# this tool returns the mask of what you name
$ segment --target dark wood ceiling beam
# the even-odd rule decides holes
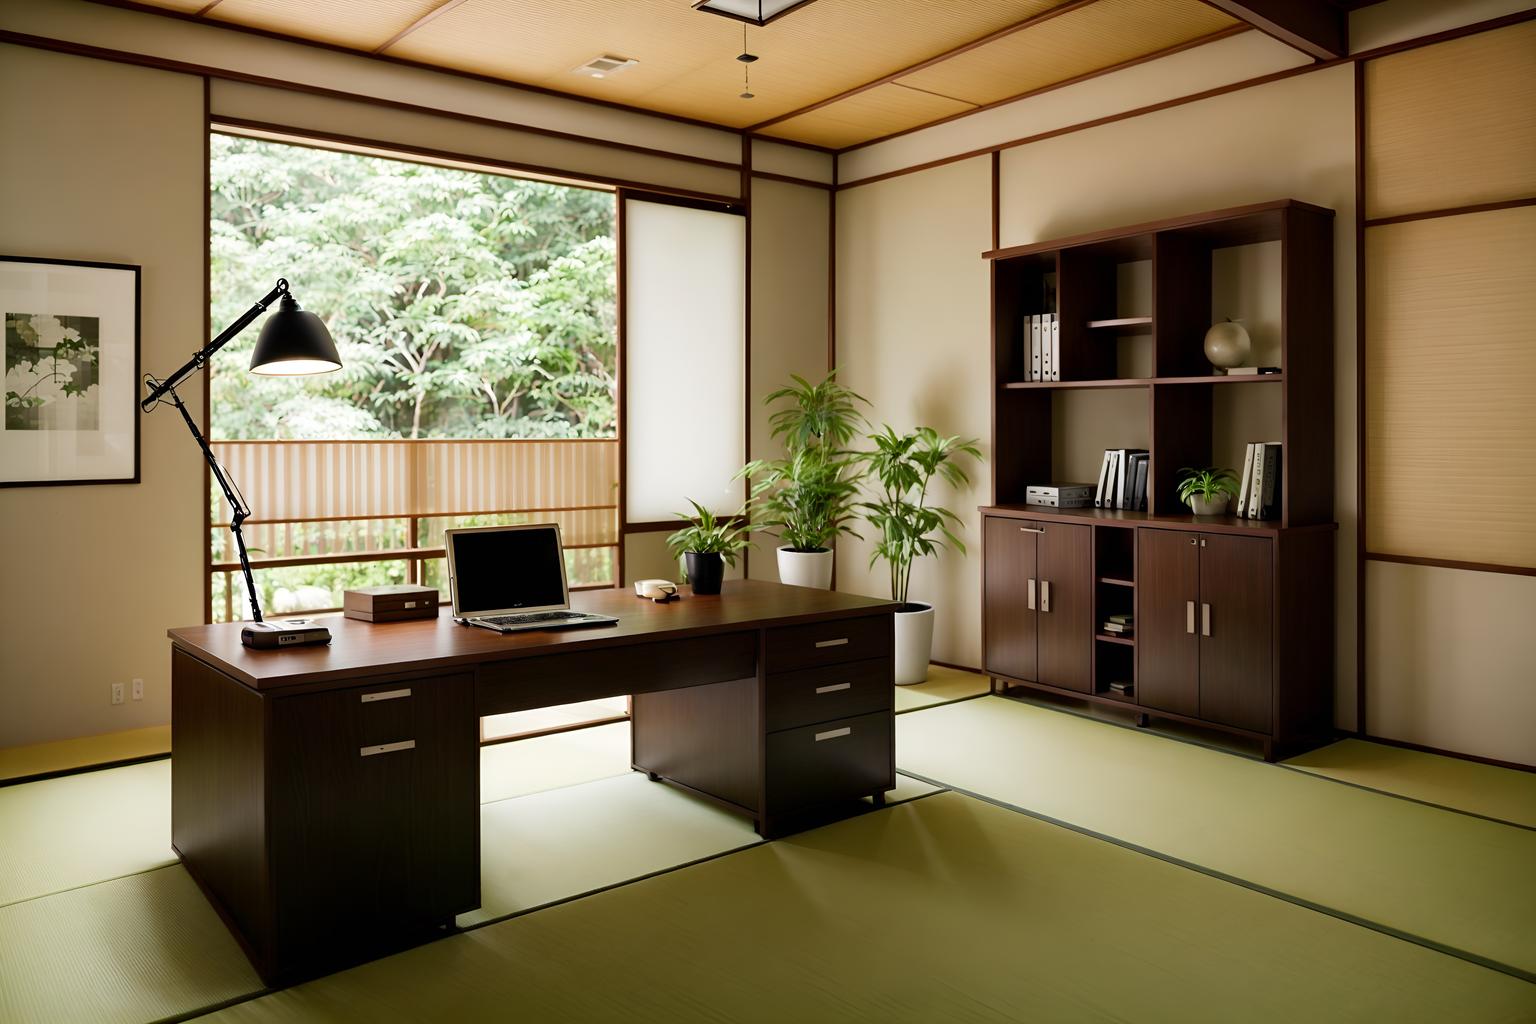
[[[408,35],[442,15],[463,4],[466,0],[445,0],[415,20],[383,43],[370,52],[376,55],[382,53]]]
[[[202,8],[195,12],[194,17],[200,18],[206,15],[212,10],[217,7],[222,0],[211,0],[207,3]]]
[[[1335,59],[1348,55],[1348,13],[1326,0],[1204,0],[1207,5],[1248,23],[1268,35],[1306,53],[1317,60]]]
[[[894,82],[901,78],[1056,17],[1088,6],[1098,0],[1071,0],[1063,4],[916,63],[810,104],[747,127],[744,131],[755,132],[838,102],[879,86]]]

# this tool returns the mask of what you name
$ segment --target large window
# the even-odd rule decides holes
[[[249,329],[218,357],[211,372],[210,436],[255,510],[246,530],[262,606],[277,615],[338,608],[348,587],[400,582],[440,583],[442,530],[448,526],[556,520],[562,523],[573,586],[611,585],[618,577],[614,195],[609,192],[215,133],[211,151],[211,319],[217,331],[285,276],[303,306],[325,318],[346,366],[335,374],[304,378],[259,378],[244,371],[258,331]],[[211,617],[216,621],[248,615],[222,499],[214,496],[210,521]]]

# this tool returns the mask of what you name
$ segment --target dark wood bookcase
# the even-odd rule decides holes
[[[1132,707],[1139,723],[1154,715],[1225,730],[1260,741],[1266,757],[1325,740],[1331,735],[1334,631],[1333,211],[1294,200],[1280,200],[986,252],[992,273],[993,377],[992,504],[986,507],[983,642],[987,672],[1005,689],[1022,686]],[[1132,390],[1145,396],[1145,444],[1150,454],[1147,510],[1055,509],[1025,504],[1028,485],[1066,480],[1058,413],[1075,395],[1101,389]],[[1222,250],[1278,242],[1277,281],[1256,282],[1279,293],[1278,375],[1217,375],[1204,356],[1203,339],[1212,322],[1213,268]],[[1210,465],[1242,442],[1278,439],[1282,444],[1280,504],[1275,518],[1195,517],[1176,497],[1179,469]],[[1059,381],[1029,381],[1024,319],[1044,312],[1060,319]],[[1220,409],[1252,398],[1279,409],[1270,436],[1224,437]],[[1132,636],[1107,635],[1102,623],[1116,612],[1135,615]],[[1133,683],[1129,696],[1108,688],[1115,679]],[[1141,448],[1143,438],[1127,438],[1117,446]],[[1127,287],[1136,272],[1151,282]]]

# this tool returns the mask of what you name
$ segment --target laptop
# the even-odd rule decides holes
[[[563,551],[558,523],[450,529],[445,532],[451,602],[455,621],[504,633],[615,624],[617,617],[571,611]]]

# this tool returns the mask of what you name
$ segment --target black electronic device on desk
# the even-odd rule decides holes
[[[562,543],[558,523],[450,529],[445,534],[454,620],[502,633],[616,624],[617,617],[571,611]]]
[[[332,637],[328,628],[309,619],[293,619],[287,620],[254,622],[242,627],[240,643],[253,649],[273,649],[330,643]]]

